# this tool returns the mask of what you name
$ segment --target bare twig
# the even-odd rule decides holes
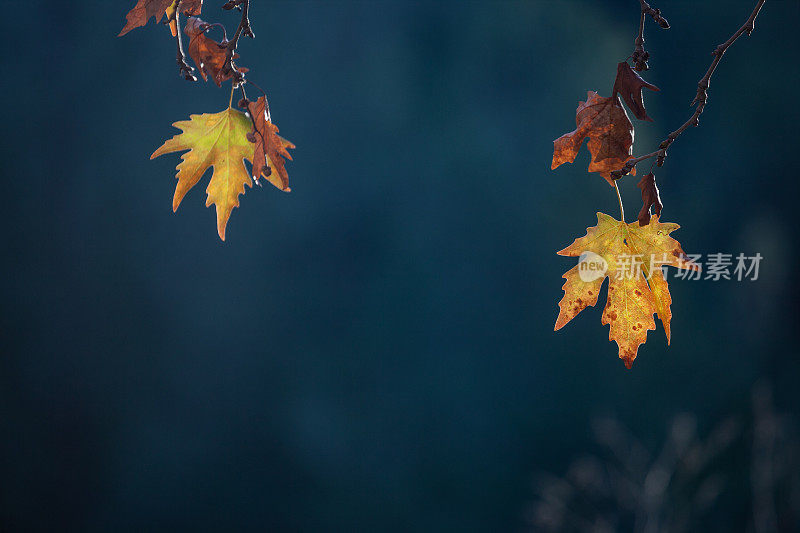
[[[647,60],[649,59],[649,53],[644,50],[644,27],[645,17],[648,15],[664,29],[668,29],[670,27],[668,22],[661,14],[660,10],[652,8],[645,0],[640,0],[640,6],[641,10],[638,34],[635,40],[635,48],[631,58],[634,62],[634,68],[638,71],[644,71],[648,70]]]
[[[726,41],[722,44],[718,45],[712,53],[714,59],[705,74],[698,83],[697,93],[690,105],[696,105],[695,111],[684,124],[668,135],[666,139],[659,145],[659,149],[648,154],[627,161],[623,168],[611,173],[614,179],[618,179],[627,174],[640,162],[656,156],[656,166],[662,166],[667,154],[667,148],[687,129],[691,126],[699,126],[699,116],[704,112],[708,97],[708,90],[711,78],[726,51],[744,32],[749,36],[754,28],[754,22],[766,0],[758,0],[755,7],[746,22]]]
[[[658,25],[664,29],[669,29],[670,26],[668,22],[662,15],[660,9],[655,9],[650,6],[646,0],[640,0],[640,4],[642,13],[651,17]]]
[[[241,10],[242,14],[240,22],[232,40],[226,42],[227,49],[226,52],[226,61],[223,69],[229,69],[233,74],[233,79],[234,85],[238,85],[244,82],[245,75],[233,66],[233,57],[236,51],[240,37],[243,35],[252,38],[256,38],[252,30],[249,19],[249,12],[250,0],[230,0],[223,5],[223,9],[230,10],[236,8]]]

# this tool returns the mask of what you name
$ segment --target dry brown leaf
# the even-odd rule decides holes
[[[613,89],[613,94],[619,94],[633,113],[638,120],[654,121],[647,115],[643,101],[642,89],[647,88],[654,91],[659,91],[659,88],[643,80],[630,66],[627,62],[622,62],[618,64],[617,73]]]
[[[247,110],[253,121],[254,127],[250,135],[251,142],[255,142],[255,151],[253,155],[253,178],[257,184],[260,176],[264,176],[275,186],[283,191],[289,192],[289,175],[286,171],[284,157],[291,161],[292,157],[289,153],[289,149],[294,149],[295,145],[278,135],[278,127],[270,121],[269,108],[266,97],[262,96],[254,102],[247,102]]]
[[[151,16],[155,18],[157,23],[162,17],[168,8],[173,2],[173,0],[138,0],[137,4],[130,10],[126,16],[127,22],[121,31],[118,36],[123,36],[133,29],[146,25]]]
[[[589,90],[586,102],[581,101],[576,111],[576,129],[554,140],[554,152],[551,168],[554,169],[566,162],[572,163],[576,156],[584,139],[589,137],[588,148],[592,156],[588,171],[600,173],[612,185],[611,171],[620,169],[632,156],[633,126],[617,97],[601,97],[595,92]],[[636,174],[633,168],[630,174]]]
[[[293,160],[287,149],[294,149],[295,145],[277,135],[279,129],[271,122],[266,99],[263,95],[254,102],[247,102],[247,108],[254,124],[254,128],[249,137],[255,144],[252,169],[253,179],[258,183],[259,177],[264,176],[276,187],[287,192],[291,190],[288,183],[288,174],[285,168],[285,158]]]
[[[638,220],[641,227],[649,224],[651,216],[650,211],[651,205],[656,216],[660,216],[663,206],[661,202],[658,188],[655,181],[655,177],[653,173],[648,173],[642,177],[637,186],[641,189],[641,193],[643,205],[638,215]]]
[[[188,52],[197,66],[203,79],[207,82],[209,75],[219,87],[225,81],[233,77],[234,71],[226,61],[227,47],[220,43],[206,36],[205,32],[208,26],[204,21],[196,17],[189,17],[185,26],[184,31],[189,38]],[[246,68],[237,68],[238,72],[247,72]],[[239,54],[234,54],[232,59],[237,59]]]

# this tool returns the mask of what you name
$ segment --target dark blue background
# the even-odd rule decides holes
[[[602,178],[587,173],[588,155],[551,172],[552,140],[574,127],[574,108],[590,89],[609,95],[617,63],[631,53],[638,19],[637,1],[252,1],[252,25],[258,39],[241,42],[241,63],[268,93],[274,120],[297,148],[288,166],[293,193],[249,189],[230,219],[226,244],[216,237],[214,211],[205,207],[205,180],[188,194],[176,215],[170,211],[177,154],[149,161],[152,151],[175,132],[170,123],[225,108],[230,93],[211,84],[189,84],[178,78],[169,32],[153,24],[116,39],[132,1],[50,2],[1,2],[3,42],[3,248],[0,377],[0,518],[7,529],[195,529],[508,531],[520,527],[535,471],[562,471],[570,457],[587,447],[589,419],[598,412],[613,412],[643,438],[659,438],[674,412],[693,411],[703,424],[745,405],[753,381],[769,378],[781,408],[797,414],[798,238],[798,1],[768,0],[753,34],[732,46],[713,79],[700,129],[690,129],[675,143],[659,176],[665,219],[683,225],[675,235],[689,253],[760,253],[765,257],[757,283],[673,281],[673,343],[668,349],[659,325],[629,372],[619,360],[597,309],[589,309],[559,333],[552,332],[564,273],[575,262],[554,254],[595,223],[596,210],[618,215],[615,195]],[[668,32],[647,24],[648,79],[662,90],[645,98],[653,123],[636,122],[635,154],[649,152],[692,112],[687,106],[714,49],[747,18],[754,1],[657,1],[673,26]],[[203,17],[234,28],[238,17],[207,0]],[[635,177],[621,182],[630,220],[641,205]]]

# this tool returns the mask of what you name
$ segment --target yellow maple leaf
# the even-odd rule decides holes
[[[609,339],[618,343],[619,356],[630,369],[640,346],[646,342],[647,332],[656,328],[652,315],[657,314],[663,324],[668,342],[670,341],[671,297],[667,283],[662,271],[662,265],[670,265],[678,268],[696,270],[700,267],[688,258],[678,242],[668,235],[680,227],[673,223],[661,223],[655,214],[648,225],[640,227],[638,222],[628,224],[603,213],[597,213],[598,224],[587,229],[587,234],[577,239],[568,247],[558,252],[559,255],[582,258],[578,264],[564,274],[564,295],[559,304],[560,310],[554,329],[560,329],[587,307],[596,305],[604,279],[609,278],[608,295],[601,322],[610,326]]]
[[[198,182],[209,167],[213,167],[213,173],[206,191],[208,196],[206,206],[214,204],[216,208],[218,233],[221,239],[225,241],[225,229],[233,208],[240,206],[238,196],[245,193],[245,186],[252,187],[252,181],[243,160],[251,160],[254,145],[247,140],[247,135],[253,127],[247,115],[230,107],[223,111],[213,114],[191,115],[190,120],[177,122],[172,125],[183,131],[167,141],[151,155],[151,160],[167,153],[189,150],[182,155],[182,161],[177,167],[178,172],[176,176],[178,180],[173,200],[173,210],[176,211],[186,193]]]

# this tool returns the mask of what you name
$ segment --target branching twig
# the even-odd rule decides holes
[[[226,60],[223,70],[229,69],[233,76],[233,83],[236,85],[243,83],[245,78],[244,73],[240,72],[233,64],[233,57],[236,51],[240,37],[244,35],[252,38],[256,38],[251,27],[248,14],[249,12],[250,0],[230,0],[223,5],[223,9],[230,10],[236,8],[240,9],[242,13],[241,19],[236,31],[232,40],[226,42]]]
[[[659,145],[659,149],[650,153],[627,161],[623,168],[611,173],[614,179],[618,179],[627,174],[640,162],[655,157],[657,166],[662,166],[667,154],[666,150],[683,132],[691,126],[699,126],[699,116],[703,113],[708,97],[707,91],[710,85],[710,79],[727,49],[745,32],[749,36],[753,30],[755,20],[766,0],[758,0],[754,9],[745,23],[725,42],[717,46],[712,53],[714,59],[703,77],[699,81],[696,95],[690,105],[697,105],[695,111],[684,124],[668,135],[666,139]],[[645,1],[640,0],[644,9]]]

